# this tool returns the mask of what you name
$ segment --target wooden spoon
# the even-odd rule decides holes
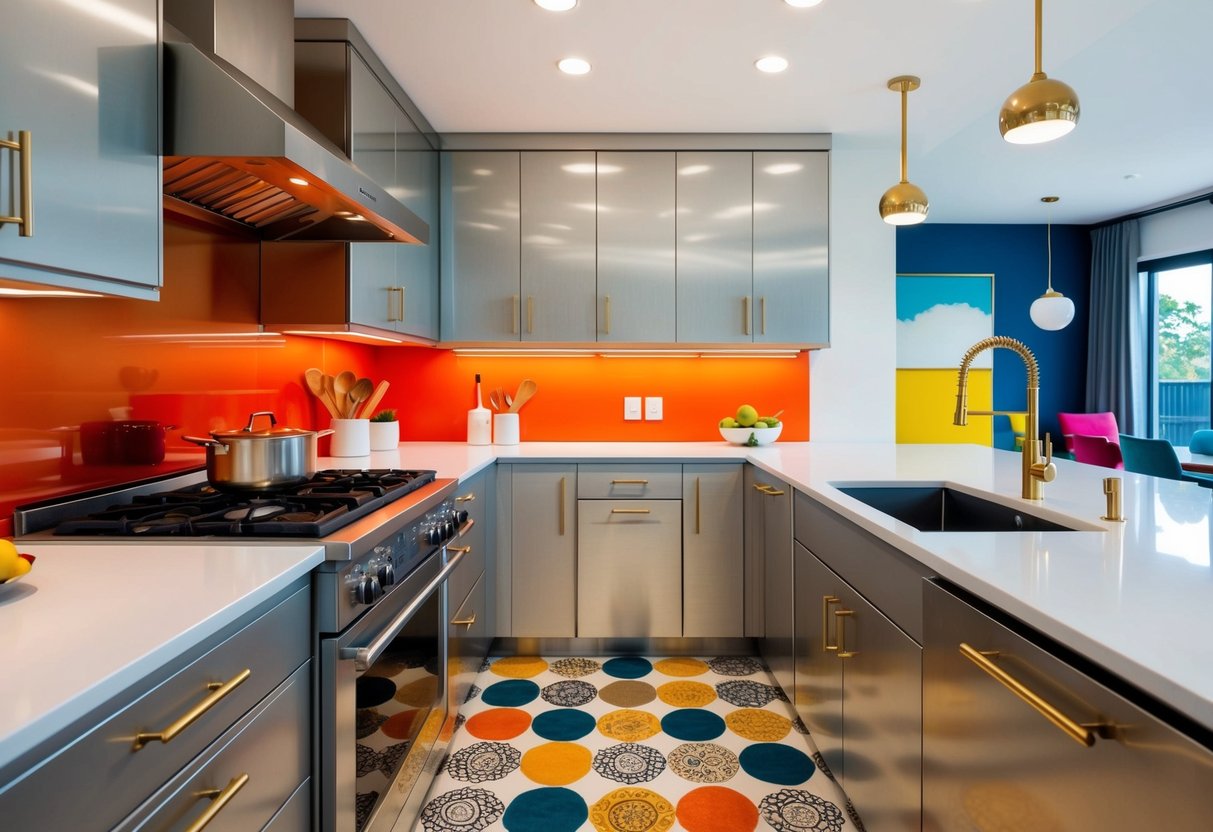
[[[522,407],[537,391],[537,383],[529,379],[524,379],[520,384],[516,393],[510,406],[509,412],[515,413],[519,411]]]
[[[305,372],[305,381],[310,392],[318,398],[332,417],[338,418],[334,404],[328,396],[325,384],[325,375],[319,368],[308,368]]]
[[[370,418],[381,401],[387,390],[390,385],[387,380],[383,380],[376,386],[374,391],[359,414],[359,418]]]
[[[357,378],[352,371],[347,370],[339,373],[333,380],[333,390],[337,408],[342,414],[341,418],[349,418],[351,413],[350,406],[349,392],[357,382]]]
[[[359,378],[350,390],[348,395],[351,401],[350,416],[355,417],[359,416],[360,405],[372,395],[374,391],[374,383],[368,378]]]

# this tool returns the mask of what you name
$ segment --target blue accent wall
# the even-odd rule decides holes
[[[1052,432],[1056,450],[1062,449],[1056,414],[1060,412],[1081,412],[1085,409],[1090,253],[1089,229],[1084,226],[1053,225],[1052,232],[1053,287],[1075,302],[1075,318],[1065,329],[1054,332],[1039,329],[1030,320],[1029,307],[1046,289],[1047,251],[1046,225],[928,224],[897,228],[896,269],[899,274],[993,273],[994,277],[994,333],[1022,340],[1036,356],[1041,370],[1040,430]],[[1021,360],[1010,351],[998,349],[994,356],[994,408],[1000,410],[1022,410],[1024,406],[1025,375]],[[1014,445],[1007,418],[996,418],[994,446],[1008,448]],[[956,355],[957,367],[962,356]]]

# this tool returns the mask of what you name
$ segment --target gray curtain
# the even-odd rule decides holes
[[[1086,398],[1087,412],[1113,411],[1121,433],[1145,436],[1147,432],[1146,407],[1144,289],[1138,273],[1140,246],[1137,219],[1130,219],[1117,224],[1094,229],[1091,233],[1092,245]]]

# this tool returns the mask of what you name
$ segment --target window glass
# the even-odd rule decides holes
[[[1213,260],[1206,251],[1198,255],[1173,258],[1151,264],[1149,270],[1153,311],[1151,323],[1152,353],[1151,371],[1153,436],[1168,439],[1173,445],[1187,446],[1195,430],[1210,427],[1210,363],[1211,355],[1210,324],[1213,305]]]

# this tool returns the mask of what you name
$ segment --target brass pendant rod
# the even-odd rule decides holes
[[[908,93],[907,86],[903,81],[901,88],[901,152],[900,157],[901,183],[908,183],[907,172],[907,97]]]
[[[1035,73],[1032,80],[1045,78],[1042,68],[1042,18],[1043,14],[1042,10],[1043,0],[1035,0]]]

